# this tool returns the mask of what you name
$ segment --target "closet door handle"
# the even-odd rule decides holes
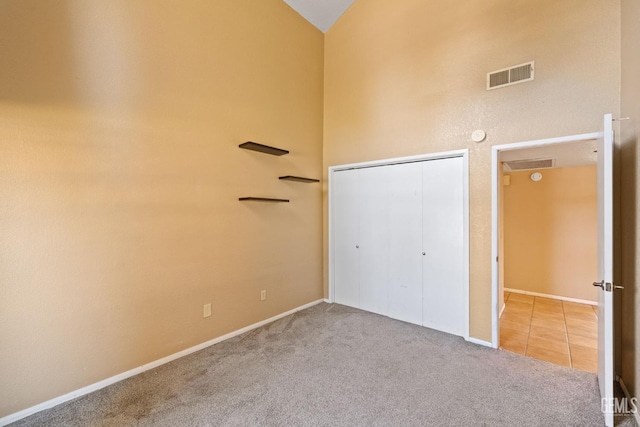
[[[359,245],[356,245],[356,249],[359,249]]]
[[[426,254],[426,252],[422,252],[422,255],[425,256]]]

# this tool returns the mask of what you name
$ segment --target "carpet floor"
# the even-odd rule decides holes
[[[68,426],[437,426],[601,426],[605,423],[600,408],[596,375],[465,342],[462,338],[339,305],[323,303],[260,328],[59,406],[18,421],[15,426],[63,425]]]

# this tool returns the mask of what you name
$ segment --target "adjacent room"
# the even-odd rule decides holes
[[[597,276],[598,243],[597,144],[594,140],[535,149],[514,150],[502,156],[502,194],[501,213],[503,303],[500,324],[501,348],[561,365],[597,373],[597,316],[598,294],[590,279]]]
[[[640,420],[633,404],[640,382],[638,264],[640,91],[640,0],[490,0],[481,2],[420,0],[185,0],[0,0],[0,425],[524,425],[633,425]],[[587,138],[587,163],[502,171],[498,188],[496,159],[507,164],[509,152],[495,149],[529,141],[577,140]],[[561,328],[563,339],[539,335],[540,328]]]

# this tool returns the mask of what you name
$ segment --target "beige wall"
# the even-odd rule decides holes
[[[279,174],[321,177],[323,101],[323,35],[280,0],[221,0],[184,2],[161,0],[71,0],[52,2],[37,0],[3,0],[0,4],[0,404],[1,417],[323,297],[322,286],[322,186],[278,181]],[[248,139],[289,149],[291,154],[279,158],[237,148]],[[237,197],[252,195],[291,198],[290,204],[242,204]],[[213,317],[203,319],[203,303],[213,304]],[[268,290],[268,301],[259,302],[260,289]]]
[[[493,0],[480,2],[405,0],[391,2],[386,0],[358,0],[325,35],[325,79],[324,168],[338,164],[465,148],[470,149],[470,332],[472,337],[489,341],[491,337],[491,145],[598,131],[605,113],[619,111],[620,8],[618,3],[598,0]],[[536,60],[536,81],[492,91],[485,91],[486,72],[529,61]],[[471,142],[470,133],[477,128],[486,130],[488,137],[482,145]],[[327,235],[325,202],[325,294],[327,290]]]
[[[593,301],[597,301],[597,289],[590,285],[597,276],[597,167],[587,166],[542,170],[543,179],[537,183],[529,179],[532,171],[510,172],[510,185],[504,187],[504,241],[505,287],[526,291]]]
[[[620,375],[633,395],[638,397],[638,387],[640,383],[640,357],[638,351],[640,339],[640,295],[638,288],[640,282],[640,236],[638,230],[640,230],[640,178],[638,173],[640,154],[640,80],[640,6],[640,0],[622,0],[622,70],[621,115],[631,117],[629,121],[621,122],[622,145],[621,150],[621,187],[620,198],[621,202],[622,252],[622,280],[625,290],[617,294],[622,313],[620,317],[622,330]]]
[[[325,106],[323,110],[323,36],[279,0],[215,0],[207,2],[62,0],[6,0],[0,3],[0,225],[0,417],[321,297],[321,200],[318,186],[278,182],[280,173],[319,176],[330,165],[469,147],[471,152],[471,336],[490,340],[490,145],[598,130],[603,113],[619,111],[620,8],[617,2],[590,0],[447,2],[359,0],[325,37]],[[623,251],[626,283],[637,283],[637,120],[623,125]],[[622,0],[623,113],[638,116],[638,0]],[[485,72],[535,59],[537,81],[491,92],[484,91]],[[627,289],[623,373],[627,385],[638,383],[636,350],[638,298]],[[246,138],[290,149],[292,153],[279,159],[237,149]],[[239,195],[290,196],[290,205],[255,205],[236,202]],[[479,127],[490,135],[482,145],[471,144],[468,134]],[[202,304],[213,302],[213,317],[202,319]],[[269,301],[259,303],[258,290],[267,288]],[[325,295],[327,263],[326,206],[325,202]]]

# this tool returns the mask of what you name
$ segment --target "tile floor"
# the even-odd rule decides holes
[[[505,292],[505,308],[500,320],[500,345],[502,349],[564,366],[597,373],[597,307],[593,306],[514,293]]]

